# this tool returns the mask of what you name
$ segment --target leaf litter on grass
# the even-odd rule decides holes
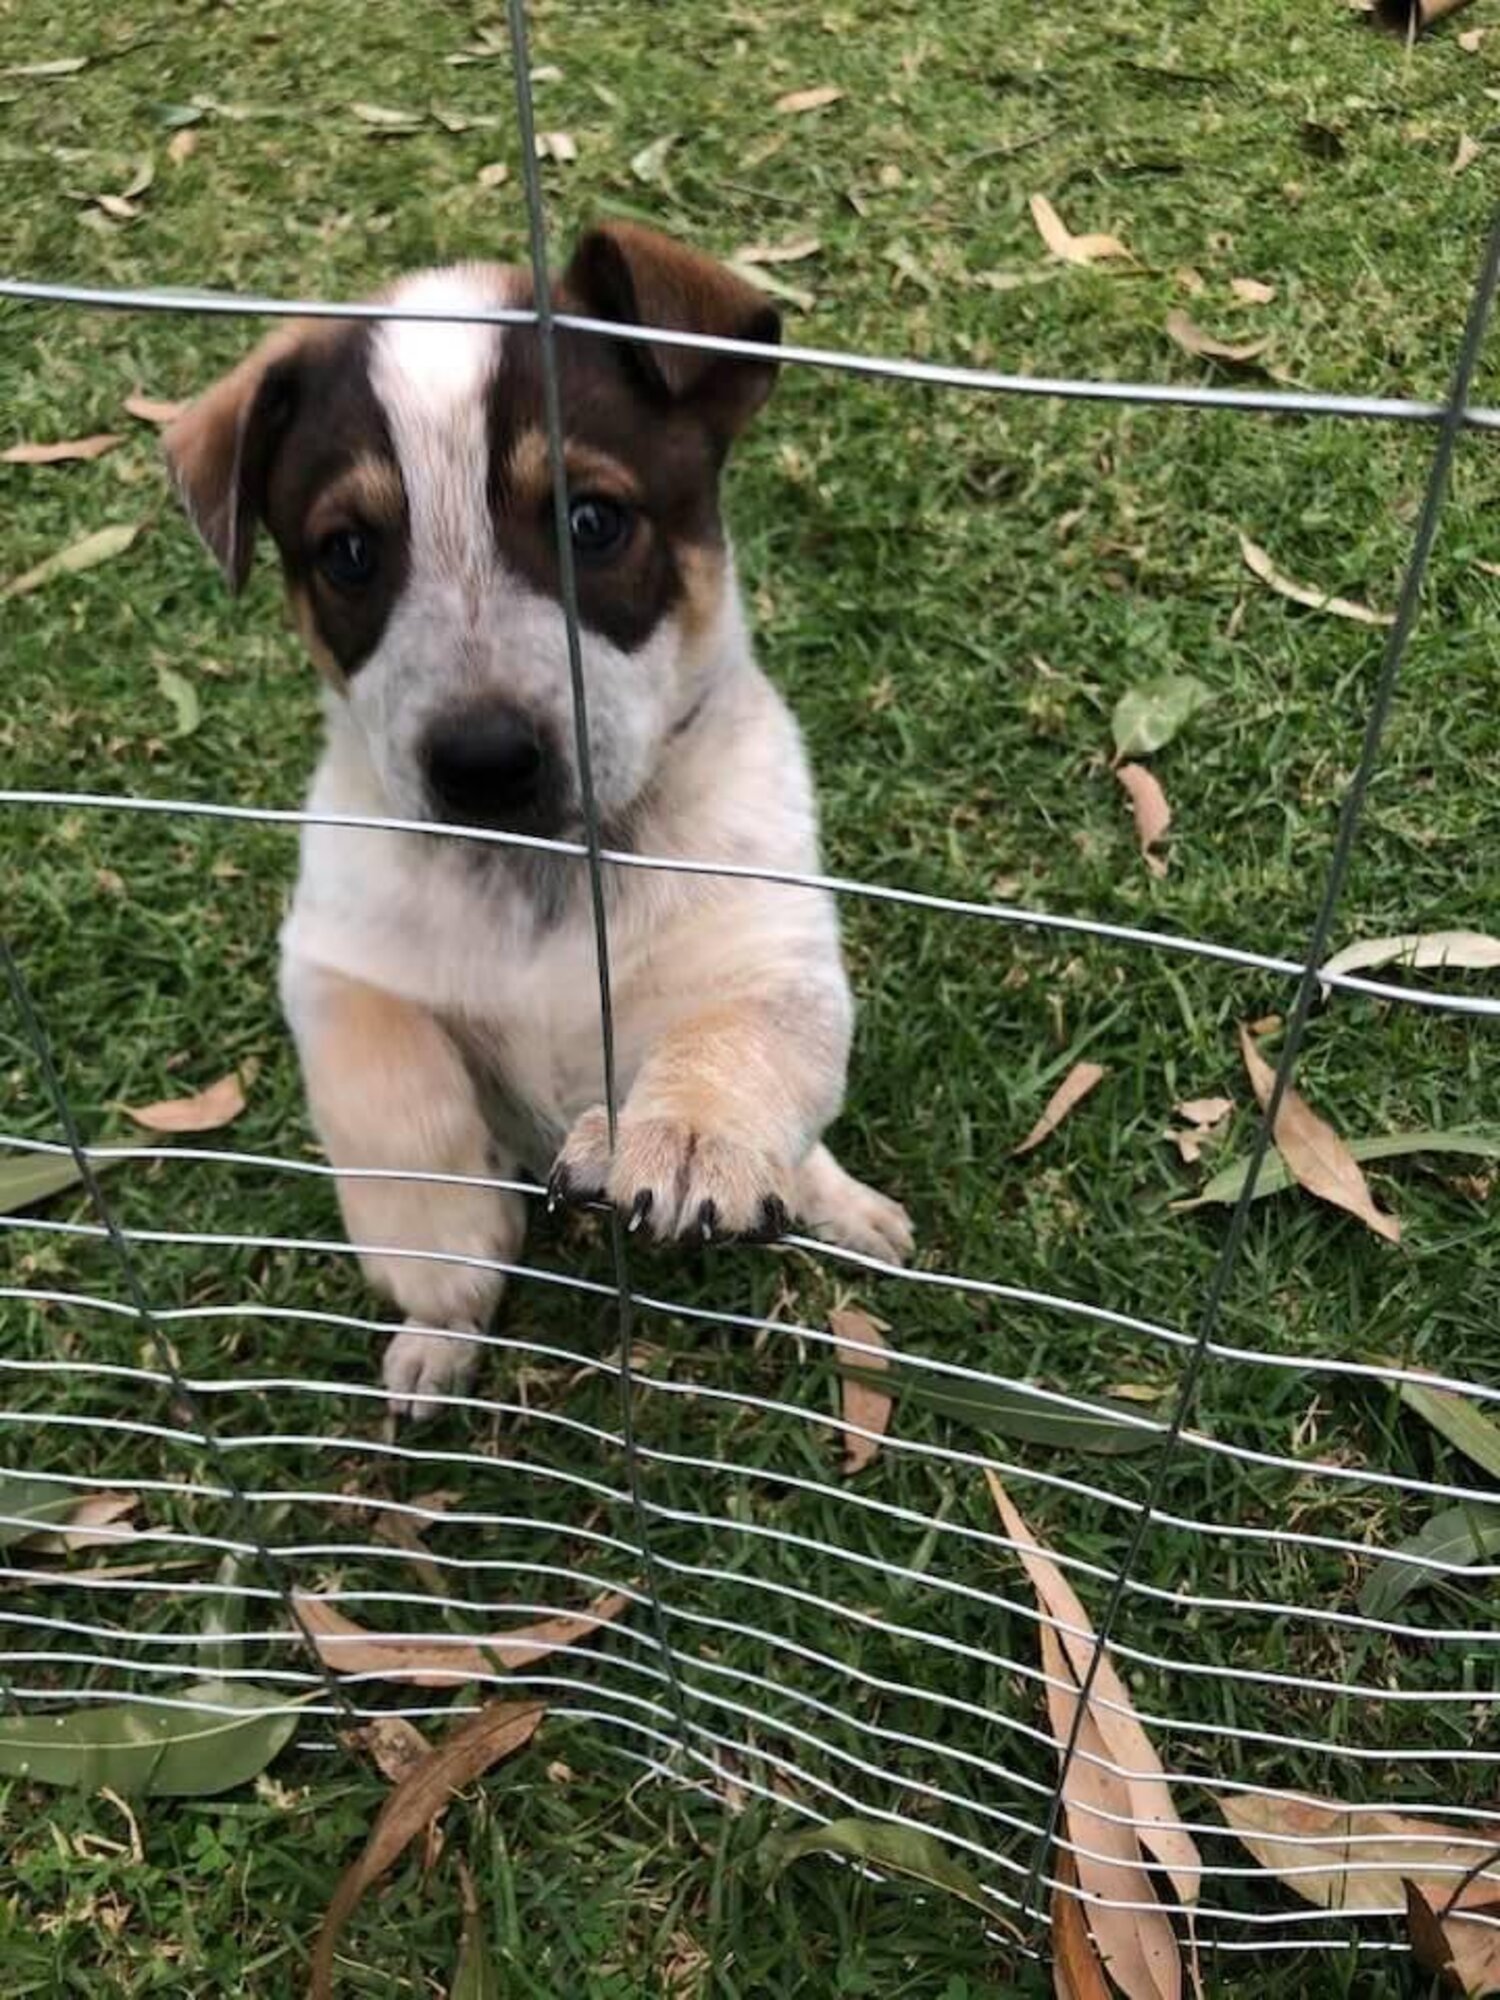
[[[889,1425],[892,1408],[891,1394],[872,1379],[890,1367],[884,1335],[891,1330],[887,1324],[860,1308],[842,1305],[829,1312],[829,1325],[835,1337],[835,1364],[840,1376],[841,1415],[845,1423],[855,1428],[844,1433],[843,1471],[852,1477],[878,1457],[880,1442]]]
[[[1282,1094],[1273,1132],[1275,1146],[1293,1177],[1305,1190],[1351,1213],[1377,1234],[1394,1244],[1402,1239],[1399,1218],[1377,1207],[1364,1175],[1349,1148],[1290,1083]],[[1255,1096],[1263,1111],[1269,1106],[1275,1083],[1275,1073],[1259,1051],[1247,1027],[1240,1026],[1241,1053]]]
[[[1105,1077],[1107,1070],[1099,1064],[1084,1060],[1074,1064],[1053,1093],[1036,1122],[1026,1136],[1012,1148],[1012,1157],[1022,1157],[1042,1144]]]

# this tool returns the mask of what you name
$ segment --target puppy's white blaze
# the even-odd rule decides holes
[[[498,367],[504,328],[491,324],[435,320],[380,322],[373,341],[370,381],[385,411],[407,495],[414,580],[477,588],[494,562],[487,501],[488,455],[487,421],[488,389]],[[471,314],[507,304],[505,274],[475,266],[422,272],[403,281],[392,294],[392,304]]]

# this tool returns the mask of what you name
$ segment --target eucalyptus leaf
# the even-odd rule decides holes
[[[197,1656],[203,1671],[217,1675],[236,1669],[243,1664],[244,1641],[227,1637],[243,1622],[243,1600],[234,1589],[239,1580],[242,1564],[239,1555],[224,1555],[216,1570],[214,1581],[224,1593],[210,1596],[203,1620],[204,1641]]]
[[[1212,691],[1194,675],[1165,674],[1126,692],[1118,701],[1112,714],[1112,732],[1118,756],[1123,759],[1150,755],[1170,742],[1197,711],[1213,699]]]
[[[1427,1422],[1458,1450],[1492,1476],[1500,1479],[1500,1428],[1488,1419],[1465,1397],[1454,1392],[1404,1381],[1399,1391],[1401,1401]]]
[[[1367,1136],[1343,1141],[1349,1153],[1359,1162],[1428,1154],[1451,1154],[1474,1158],[1500,1159],[1500,1128],[1474,1127],[1449,1130],[1428,1130]],[[1227,1164],[1204,1185],[1195,1197],[1172,1205],[1176,1212],[1185,1212],[1204,1205],[1232,1205],[1238,1198],[1248,1176],[1249,1160],[1243,1159]],[[1253,1201],[1283,1191],[1294,1184],[1292,1175],[1280,1155],[1272,1152],[1264,1160],[1251,1197]]]
[[[196,732],[202,720],[201,702],[196,687],[185,675],[165,664],[159,664],[156,671],[159,690],[172,706],[175,716],[174,735],[184,737]]]
[[[1141,1453],[1160,1443],[1163,1427],[1145,1420],[1123,1400],[1076,1399],[1065,1408],[1019,1388],[947,1378],[940,1383],[900,1370],[875,1374],[844,1366],[839,1373],[868,1384],[896,1400],[984,1431],[1037,1443],[1065,1445],[1079,1451],[1114,1457]]]
[[[501,2000],[501,1991],[481,1912],[476,1902],[465,1909],[459,1957],[448,2000]]]
[[[1490,1508],[1470,1503],[1443,1510],[1429,1519],[1418,1532],[1378,1565],[1366,1580],[1359,1597],[1359,1609],[1367,1617],[1385,1619],[1409,1596],[1443,1579],[1443,1574],[1400,1558],[1416,1556],[1457,1564],[1477,1563],[1500,1552],[1500,1507]]]
[[[141,523],[118,523],[98,530],[59,551],[0,588],[0,600],[31,593],[59,576],[77,574],[116,558],[130,548],[141,532]]]
[[[0,1520],[0,1551],[24,1543],[39,1531],[66,1519],[78,1503],[80,1496],[77,1490],[54,1483],[8,1474],[0,1476],[0,1516],[7,1517]]]
[[[761,1849],[771,1880],[795,1861],[813,1853],[835,1856],[896,1874],[956,1897],[982,1912],[988,1920],[999,1921],[995,1904],[969,1870],[953,1859],[934,1835],[914,1827],[850,1817],[791,1836],[770,1836]]]
[[[246,1684],[209,1681],[187,1688],[181,1699],[201,1707],[150,1708],[137,1704],[91,1707],[58,1715],[33,1714],[0,1720],[0,1775],[92,1791],[107,1787],[126,1796],[212,1797],[257,1776],[291,1740],[300,1718],[286,1711],[286,1696]],[[230,1708],[232,1714],[206,1712]]]

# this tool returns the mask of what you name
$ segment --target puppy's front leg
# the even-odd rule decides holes
[[[293,959],[283,966],[282,998],[297,1041],[314,1122],[335,1169],[366,1168],[485,1177],[495,1173],[489,1133],[460,1054],[439,1023],[418,1006],[362,983]],[[525,1234],[523,1199],[504,1190],[421,1181],[340,1176],[337,1186],[346,1229],[369,1281],[407,1314],[408,1328],[388,1342],[382,1373],[397,1413],[429,1414],[434,1396],[466,1386],[481,1350],[473,1337],[493,1314],[504,1279],[485,1262],[514,1258]],[[381,1254],[387,1251],[432,1252],[433,1256]]]
[[[840,994],[812,990],[778,996],[750,996],[707,1007],[668,1030],[643,1062],[620,1112],[616,1150],[610,1158],[605,1110],[594,1106],[576,1122],[557,1159],[552,1184],[554,1198],[607,1197],[625,1215],[630,1229],[646,1226],[657,1239],[773,1236],[784,1229],[797,1200],[797,1169],[838,1104],[848,1040],[847,1006]]]

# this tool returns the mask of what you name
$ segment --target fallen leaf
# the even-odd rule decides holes
[[[1182,1101],[1174,1106],[1175,1113],[1194,1127],[1210,1130],[1217,1127],[1229,1118],[1234,1109],[1234,1100],[1223,1096]]]
[[[179,1690],[178,1699],[188,1706],[160,1709],[136,1702],[0,1720],[0,1774],[94,1793],[105,1786],[126,1796],[205,1797],[228,1791],[263,1771],[294,1735],[299,1717],[286,1711],[286,1695],[243,1683],[204,1682]]]
[[[0,1157],[0,1215],[14,1213],[80,1184],[83,1178],[72,1158],[58,1155],[30,1155],[19,1157]],[[118,1160],[105,1159],[91,1162],[93,1171],[97,1175],[119,1164]]]
[[[1178,286],[1190,295],[1195,296],[1203,294],[1207,290],[1206,282],[1201,273],[1194,267],[1178,267],[1174,273],[1174,279]]]
[[[1450,174],[1455,177],[1464,172],[1479,156],[1482,150],[1480,143],[1465,131],[1460,136],[1454,157],[1450,167]]]
[[[1218,1800],[1220,1811],[1238,1839],[1262,1865],[1305,1901],[1323,1908],[1351,1911],[1388,1909],[1403,1902],[1403,1883],[1411,1879],[1436,1901],[1445,1904],[1463,1874],[1484,1856],[1484,1848],[1474,1843],[1492,1838],[1490,1827],[1470,1826],[1466,1841],[1457,1830],[1436,1822],[1406,1818],[1386,1810],[1361,1810],[1334,1803],[1256,1792],[1235,1792]],[[1492,1901],[1500,1891],[1500,1876],[1486,1873],[1465,1887],[1459,1901],[1466,1906]]]
[[[201,704],[196,688],[186,676],[166,664],[159,663],[156,668],[158,687],[173,707],[176,720],[174,735],[180,738],[195,733],[201,722]]]
[[[363,1726],[348,1733],[346,1740],[367,1753],[381,1773],[393,1784],[402,1782],[421,1761],[431,1754],[433,1745],[412,1722],[400,1715],[383,1715]]]
[[[506,161],[496,161],[481,167],[476,176],[477,184],[487,189],[492,189],[507,183],[511,171]]]
[[[1492,969],[1500,966],[1500,938],[1477,931],[1451,930],[1428,933],[1395,935],[1352,943],[1331,957],[1319,971],[1325,999],[1332,989],[1328,983],[1330,977],[1395,964],[1408,968],[1455,967],[1463,969]]]
[[[1054,1886],[1051,1903],[1051,1929],[1053,1952],[1053,1987],[1055,2000],[1112,2000],[1111,1991],[1102,1969],[1077,1892],[1078,1882],[1072,1852],[1063,1848],[1058,1854],[1054,1872]]]
[[[1481,49],[1486,30],[1481,28],[1464,31],[1456,35],[1457,46],[1466,53],[1478,53]]]
[[[1166,836],[1171,826],[1172,816],[1163,788],[1153,773],[1141,764],[1128,763],[1115,766],[1115,775],[1128,794],[1131,802],[1138,846],[1149,871],[1160,879],[1168,872],[1167,860],[1153,851]]]
[[[1141,1423],[1135,1412],[1108,1399],[1086,1399],[1070,1396],[1066,1404],[1049,1401],[1027,1384],[1006,1385],[989,1381],[964,1381],[918,1378],[907,1369],[897,1369],[886,1379],[873,1375],[868,1385],[891,1396],[894,1400],[970,1426],[980,1431],[1110,1456],[1130,1455],[1152,1448],[1161,1442],[1161,1426]],[[854,1378],[860,1371],[846,1364],[840,1372]]]
[[[140,1496],[134,1492],[102,1491],[77,1499],[68,1495],[69,1507],[53,1528],[24,1538],[23,1546],[42,1554],[64,1553],[69,1550],[111,1545],[134,1539],[134,1530],[127,1524],[140,1505]]]
[[[674,132],[658,138],[642,148],[632,156],[629,163],[632,174],[643,183],[654,184],[664,179],[668,155],[680,136]]]
[[[153,398],[137,393],[125,398],[123,405],[126,413],[140,420],[162,426],[171,423],[189,407],[188,401],[171,401]]]
[[[980,1910],[989,1922],[1002,1923],[994,1903],[968,1869],[951,1857],[934,1834],[912,1825],[850,1817],[810,1828],[793,1836],[772,1834],[762,1845],[761,1852],[771,1879],[797,1860],[811,1854],[827,1854],[873,1866],[881,1872],[898,1874],[949,1894]]]
[[[1129,2000],[1180,2000],[1182,1958],[1170,1920],[1161,1909],[1144,1861],[1136,1828],[1130,1824],[1132,1804],[1128,1782],[1109,1767],[1109,1750],[1090,1703],[1079,1717],[1079,1684],[1055,1629],[1046,1621],[1038,1628],[1049,1721],[1061,1760],[1076,1727],[1076,1749],[1062,1772],[1062,1788],[1074,1864],[1082,1890],[1089,1900],[1084,1918],[1110,1979]]]
[[[1202,1869],[1200,1852],[1176,1812],[1159,1757],[1135,1714],[1127,1691],[1106,1650],[1100,1658],[1093,1683],[1091,1713],[1111,1760],[1124,1772],[1131,1818],[1140,1841],[1166,1871],[1181,1902],[1190,1905],[1197,1901]],[[1026,1569],[1041,1608],[1066,1658],[1072,1678],[1081,1686],[1098,1646],[1089,1616],[1059,1567],[1040,1547],[994,1471],[986,1469],[986,1481],[1006,1531]]]
[[[1385,1620],[1411,1595],[1428,1587],[1450,1580],[1444,1572],[1402,1558],[1420,1557],[1457,1565],[1483,1562],[1500,1551],[1500,1508],[1464,1503],[1434,1514],[1415,1535],[1403,1542],[1374,1568],[1359,1594],[1359,1609],[1365,1616]]]
[[[774,265],[803,261],[816,255],[823,247],[817,237],[803,237],[779,244],[763,243],[747,245],[735,251],[734,260],[740,264],[761,265]]]
[[[1132,254],[1121,240],[1110,234],[1075,235],[1067,228],[1046,196],[1034,193],[1029,199],[1029,207],[1034,224],[1051,254],[1070,264],[1085,265],[1109,258],[1130,258]]]
[[[11,581],[0,590],[0,599],[8,599],[31,593],[59,576],[76,574],[96,567],[115,558],[130,548],[141,532],[141,523],[120,523],[95,531],[60,551]]]
[[[857,1307],[830,1310],[828,1323],[835,1336],[835,1363],[841,1372],[841,1415],[859,1431],[844,1434],[844,1471],[851,1476],[865,1468],[880,1452],[880,1440],[889,1425],[893,1399],[869,1378],[889,1368],[884,1337],[889,1325]]]
[[[249,1064],[223,1077],[202,1091],[186,1097],[165,1100],[139,1107],[122,1105],[121,1109],[138,1125],[155,1132],[180,1134],[213,1131],[229,1123],[245,1109],[244,1080],[253,1077]]]
[[[348,107],[359,120],[382,131],[410,133],[420,129],[425,120],[422,114],[369,102],[354,102]]]
[[[1260,1037],[1279,1032],[1285,1023],[1282,1014],[1273,1012],[1253,1019],[1249,1024],[1250,1034]]]
[[[82,71],[88,65],[89,57],[80,56],[54,59],[16,65],[0,68],[0,77],[19,79],[54,79],[73,75]]]
[[[1426,1153],[1449,1154],[1486,1159],[1500,1159],[1500,1129],[1472,1128],[1447,1131],[1427,1130],[1364,1137],[1342,1142],[1355,1160],[1361,1163]],[[1248,1174],[1249,1162],[1243,1159],[1228,1164],[1189,1201],[1171,1204],[1178,1213],[1204,1205],[1228,1205],[1237,1201]],[[1263,1160],[1251,1199],[1258,1200],[1283,1191],[1294,1184],[1295,1177],[1280,1156],[1270,1156]]]
[[[1246,277],[1238,277],[1230,279],[1230,290],[1238,298],[1246,303],[1257,304],[1271,303],[1276,296],[1276,287],[1269,283]]]
[[[1320,591],[1312,586],[1297,582],[1277,569],[1268,552],[1240,531],[1239,536],[1241,554],[1247,568],[1259,579],[1279,594],[1305,607],[1371,626],[1386,627],[1395,623],[1394,614],[1376,611],[1361,603]]]
[[[1500,1994],[1500,1929],[1493,1920],[1500,1915],[1500,1906],[1490,1902],[1483,1907],[1484,1922],[1478,1909],[1470,1916],[1460,1910],[1439,1915],[1417,1885],[1409,1879],[1405,1882],[1408,1932],[1415,1961],[1456,1990],[1470,1996]]]
[[[0,462],[29,465],[47,465],[64,462],[95,460],[125,441],[120,434],[95,434],[84,438],[46,443],[21,443],[0,452]]]
[[[526,1666],[592,1635],[626,1608],[631,1600],[623,1593],[610,1593],[596,1600],[586,1611],[483,1637],[456,1636],[450,1641],[390,1635],[373,1636],[312,1593],[298,1591],[294,1595],[300,1618],[323,1663],[338,1672],[367,1674],[416,1686],[444,1687]]]
[[[578,148],[572,136],[563,130],[537,133],[535,140],[535,154],[538,159],[549,159],[560,164],[570,164],[578,159]]]
[[[1399,1386],[1400,1401],[1420,1416],[1453,1446],[1492,1477],[1500,1478],[1500,1428],[1483,1416],[1467,1398],[1455,1392],[1408,1381]]]
[[[775,100],[774,109],[781,114],[800,114],[822,109],[842,99],[845,94],[841,88],[830,86],[818,86],[786,93]]]
[[[139,218],[142,212],[139,206],[129,197],[106,192],[94,197],[96,206],[113,220],[121,222],[128,222]]]
[[[755,288],[770,295],[783,299],[805,312],[813,311],[817,303],[815,295],[762,266],[740,263],[733,259],[725,259],[726,267]]]
[[[1069,1114],[1097,1085],[1107,1073],[1104,1067],[1089,1061],[1081,1061],[1074,1064],[1048,1101],[1041,1115],[1027,1136],[1011,1150],[1013,1157],[1022,1156],[1041,1144]]]
[[[199,143],[199,133],[190,127],[183,127],[175,132],[166,149],[167,158],[174,167],[181,167],[197,150]]]
[[[333,1990],[334,1956],[344,1925],[368,1887],[391,1866],[458,1791],[528,1742],[543,1719],[543,1706],[497,1703],[488,1705],[442,1742],[394,1788],[378,1815],[365,1850],[341,1878],[325,1914],[312,1955],[309,2000],[329,2000]]]
[[[1208,687],[1194,676],[1168,673],[1128,690],[1118,699],[1112,714],[1112,734],[1118,759],[1132,759],[1150,755],[1171,741],[1191,717],[1214,698]]]
[[[1181,309],[1177,308],[1168,313],[1165,325],[1168,336],[1185,352],[1193,357],[1244,365],[1254,361],[1264,354],[1270,344],[1269,337],[1238,343],[1224,342],[1206,333]]]
[[[1295,1179],[1305,1190],[1351,1213],[1387,1241],[1400,1242],[1402,1229],[1397,1217],[1377,1208],[1358,1162],[1337,1133],[1314,1112],[1294,1086],[1289,1084],[1283,1094],[1273,1133],[1274,1144]],[[1275,1075],[1246,1028],[1240,1027],[1241,1054],[1258,1103],[1264,1111],[1271,1099]]]

